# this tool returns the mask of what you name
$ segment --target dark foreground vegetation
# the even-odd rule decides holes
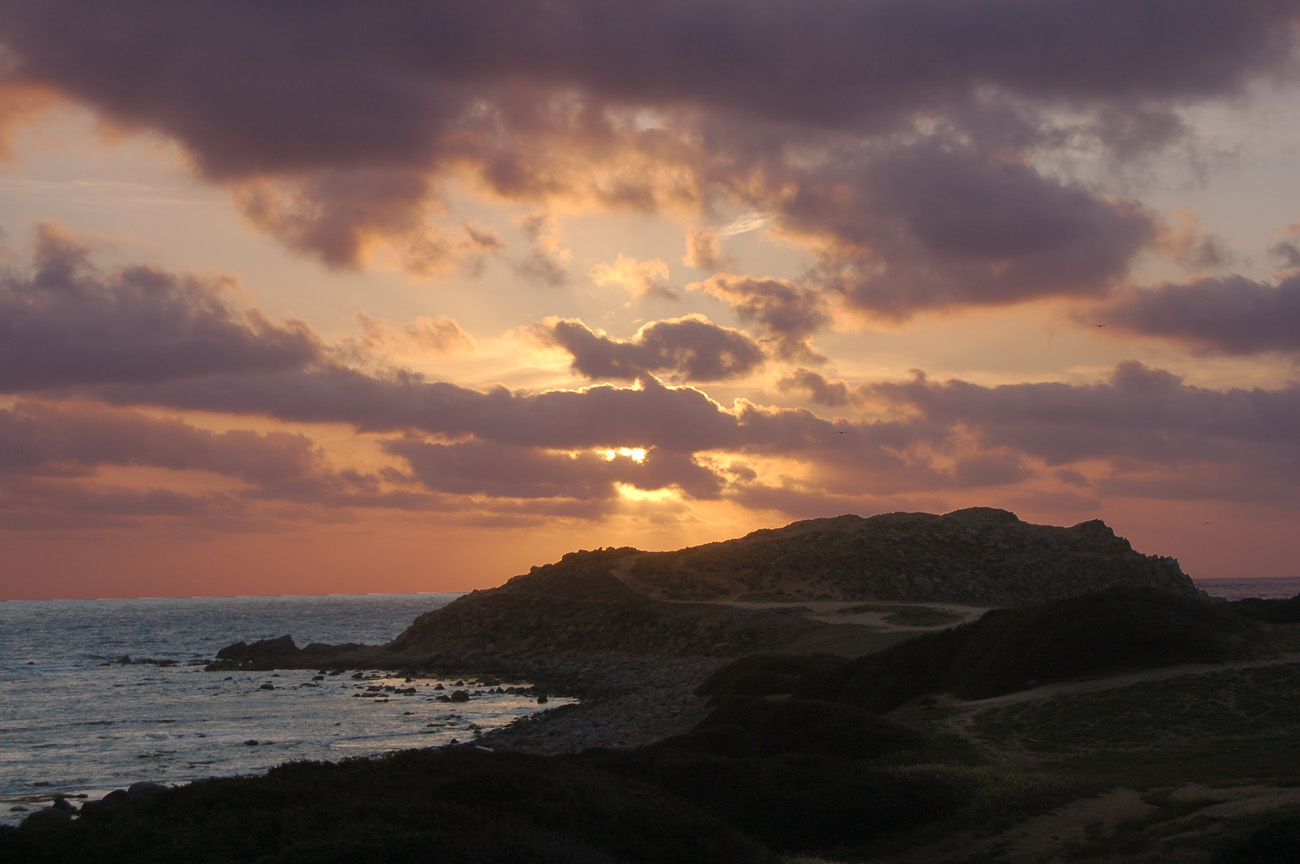
[[[1292,600],[1229,604],[1148,591],[1114,591],[1021,610],[999,610],[961,628],[925,635],[868,657],[752,656],[723,668],[706,684],[711,710],[691,730],[643,747],[544,757],[461,746],[335,764],[291,763],[260,777],[210,780],[86,811],[68,822],[0,829],[1,862],[669,862],[776,862],[807,854],[834,860],[996,861],[1014,859],[1009,829],[1063,805],[1125,786],[1140,793],[1141,814],[1114,831],[1097,829],[1061,843],[1060,860],[1140,864],[1169,860],[1222,864],[1298,860],[1300,805],[1209,817],[1219,788],[1248,783],[1283,791],[1300,773],[1300,666],[1275,656],[1296,643]],[[1048,684],[1187,663],[1219,664],[1214,671],[974,710],[965,701]],[[969,735],[953,732],[962,717]]]
[[[982,699],[1065,679],[1188,663],[1218,663],[1250,657],[1268,647],[1258,623],[1234,612],[1228,605],[1147,589],[1116,589],[1027,608],[993,610],[972,623],[910,639],[882,651],[852,660],[831,656],[804,658],[749,658],[723,670],[704,686],[709,695],[771,695],[784,692],[794,696],[848,704],[883,713],[925,694],[950,693],[962,699]]]

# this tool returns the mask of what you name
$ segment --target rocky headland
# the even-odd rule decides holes
[[[1004,509],[972,508],[944,514],[901,513],[806,520],[732,540],[666,552],[649,552],[628,547],[575,551],[490,589],[476,591],[422,615],[388,645],[296,645],[290,636],[226,647],[210,668],[392,668],[412,673],[487,674],[535,682],[545,690],[583,698],[581,709],[551,712],[493,734],[493,744],[540,753],[639,743],[683,726],[700,713],[703,700],[693,693],[713,671],[735,658],[764,653],[831,653],[853,656],[871,653],[910,636],[976,617],[991,607],[1022,607],[1114,588],[1154,589],[1189,598],[1200,593],[1173,558],[1141,554],[1100,519],[1065,527],[1030,524]],[[866,609],[909,612],[918,626],[892,626]]]
[[[667,552],[648,552],[629,547],[577,551],[511,579],[497,588],[475,591],[421,616],[387,646],[297,646],[287,637],[223,649],[217,663],[253,667],[368,665],[474,669],[525,674],[550,665],[563,680],[567,669],[589,655],[696,658],[730,658],[769,650],[816,650],[844,635],[845,623],[828,623],[826,609],[852,610],[859,603],[954,604],[977,609],[1026,606],[1112,588],[1151,588],[1188,597],[1200,593],[1173,558],[1141,554],[1099,519],[1068,527],[1029,524],[1003,509],[973,508],[945,514],[897,513],[865,518],[851,515],[797,522],[782,528],[758,530],[742,538]]]

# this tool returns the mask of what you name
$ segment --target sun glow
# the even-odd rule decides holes
[[[667,489],[643,490],[629,484],[621,483],[615,483],[619,496],[626,500],[644,502],[654,502],[658,503],[679,499],[675,489]]]
[[[606,449],[601,451],[604,459],[607,461],[612,461],[619,457],[629,458],[639,464],[645,461],[648,451],[644,448],[624,448]]]

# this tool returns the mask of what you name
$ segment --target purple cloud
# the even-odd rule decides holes
[[[382,239],[417,273],[501,251],[467,233],[427,224],[451,175],[473,176],[506,198],[533,203],[577,200],[608,207],[707,211],[718,199],[775,213],[773,228],[807,238],[835,287],[863,310],[896,318],[945,304],[1004,303],[1045,295],[1101,293],[1149,238],[1149,219],[1136,210],[1047,178],[1031,167],[1038,154],[1081,142],[1109,148],[1121,160],[1167,145],[1187,132],[1176,111],[1197,100],[1241,94],[1251,82],[1288,71],[1298,10],[1285,0],[1066,0],[1050,3],[998,0],[969,4],[914,0],[747,3],[737,0],[676,0],[633,7],[607,0],[557,4],[536,0],[504,6],[384,3],[313,8],[306,28],[301,8],[242,3],[212,7],[125,0],[104,6],[15,0],[0,10],[0,38],[13,56],[12,93],[45,87],[89,107],[119,128],[146,130],[182,143],[202,177],[231,187],[248,220],[290,247],[338,267],[360,266],[367,244]],[[568,279],[562,263],[537,248],[510,259],[522,277],[553,285]],[[712,243],[690,252],[695,264],[719,264]],[[663,63],[664,45],[687,46]]]
[[[774,342],[774,353],[782,359],[822,363],[825,359],[812,348],[811,337],[814,332],[829,323],[830,317],[821,294],[812,288],[785,279],[763,278],[719,274],[689,287],[728,302],[742,320],[756,323]]]
[[[830,407],[840,407],[848,405],[855,396],[845,382],[831,380],[817,372],[799,367],[781,378],[776,387],[783,392],[804,391],[814,403]]]
[[[1181,343],[1207,353],[1238,355],[1300,351],[1300,275],[1291,275],[1272,286],[1237,276],[1205,279],[1183,284],[1166,284],[1155,288],[1126,292],[1096,313],[1109,327]]]
[[[174,275],[148,265],[126,267],[107,275],[89,264],[88,250],[64,231],[47,225],[40,229],[31,273],[0,275],[0,392],[20,392],[81,385],[190,379],[222,373],[276,372],[301,367],[319,358],[320,340],[302,323],[274,324],[257,310],[234,311],[223,302],[221,281]]]
[[[572,454],[526,446],[470,440],[453,444],[441,444],[409,439],[396,439],[385,442],[385,450],[406,460],[418,481],[429,489],[463,495],[484,495],[496,498],[559,498],[611,500],[617,498],[617,483],[649,491],[675,487],[693,498],[717,498],[723,481],[688,455],[648,451],[641,461],[615,451],[608,454],[589,452]]]
[[[1153,218],[1132,202],[1109,201],[1079,187],[1047,177],[1029,165],[931,141],[879,155],[856,167],[834,166],[783,203],[784,229],[818,239],[821,277],[852,306],[889,320],[905,319],[924,309],[958,306],[1003,305],[1049,296],[1099,296],[1123,278],[1134,256],[1159,236]]]
[[[1119,365],[1107,380],[1093,384],[1035,383],[988,387],[961,381],[933,382],[921,375],[906,383],[879,383],[865,388],[871,395],[919,412],[924,418],[947,427],[962,427],[970,430],[984,446],[1007,447],[1057,466],[1093,459],[1132,460],[1162,466],[1200,461],[1237,460],[1249,449],[1266,445],[1294,449],[1300,446],[1295,430],[1300,427],[1300,386],[1292,385],[1274,390],[1250,389],[1211,390],[1187,385],[1177,376],[1130,361]]]
[[[662,375],[677,381],[715,381],[739,377],[751,373],[764,362],[765,356],[758,344],[744,332],[715,324],[700,316],[652,322],[640,328],[633,340],[623,341],[594,333],[578,320],[560,320],[541,325],[533,331],[547,343],[560,347],[573,355],[573,371],[593,380],[634,380],[646,373]]]

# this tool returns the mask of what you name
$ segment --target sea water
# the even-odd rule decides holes
[[[1300,577],[1268,577],[1264,578],[1236,578],[1193,580],[1196,586],[1211,596],[1229,600],[1238,600],[1248,598],[1279,599],[1287,599],[1300,594]]]
[[[384,670],[319,676],[316,670],[206,672],[202,666],[227,644],[292,634],[296,643],[385,643],[422,613],[449,603],[456,594],[0,602],[0,823],[13,824],[57,795],[97,797],[140,780],[174,784],[210,777],[259,773],[290,760],[329,760],[473,740],[476,735],[534,712],[573,701],[556,697],[540,707],[534,698],[464,682],[385,677]],[[472,693],[469,702],[443,702],[455,688]],[[501,688],[529,683],[502,681]]]

